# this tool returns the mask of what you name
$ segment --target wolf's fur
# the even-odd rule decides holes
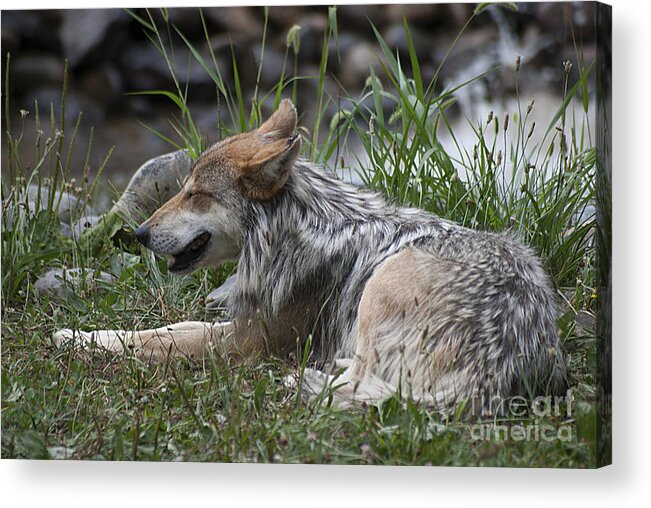
[[[378,194],[346,184],[307,161],[297,160],[301,140],[296,134],[296,113],[290,101],[283,101],[275,114],[257,130],[227,139],[208,149],[196,163],[181,192],[158,210],[137,232],[140,240],[155,252],[170,256],[170,269],[184,272],[238,258],[238,277],[227,301],[232,323],[185,323],[143,332],[104,331],[81,335],[114,350],[130,345],[142,354],[161,358],[170,353],[203,356],[212,348],[231,361],[246,360],[261,354],[285,354],[311,335],[312,355],[320,369],[333,362],[346,368],[338,379],[319,370],[306,369],[303,386],[306,393],[317,393],[328,383],[342,384],[334,393],[334,401],[345,404],[357,401],[376,402],[398,390],[445,408],[470,398],[492,399],[541,390],[547,392],[561,390],[565,377],[565,365],[557,338],[555,297],[550,281],[534,253],[511,236],[470,230],[418,209],[393,206]],[[177,254],[197,238],[210,234],[205,252],[198,260],[183,262]],[[79,332],[62,331],[57,336],[60,340]]]

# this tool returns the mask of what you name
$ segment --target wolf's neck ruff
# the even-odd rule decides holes
[[[304,299],[316,302],[319,308],[314,310],[318,317],[311,332],[317,342],[316,355],[325,358],[343,350],[350,355],[354,345],[353,329],[356,324],[357,305],[365,284],[375,268],[386,258],[422,238],[433,244],[440,235],[457,226],[418,209],[398,207],[388,203],[380,194],[342,182],[318,166],[299,159],[283,189],[273,199],[260,203],[251,201],[238,270],[238,283],[229,300],[232,315],[250,315],[259,311],[264,319],[270,319],[285,307]]]

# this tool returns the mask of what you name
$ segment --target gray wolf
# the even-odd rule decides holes
[[[320,393],[326,385],[336,385],[331,397],[336,404],[376,403],[398,392],[446,409],[468,399],[505,398],[534,391],[561,392],[567,371],[557,336],[555,292],[536,254],[509,235],[471,230],[418,209],[395,206],[376,193],[344,183],[320,167],[298,158],[302,140],[296,131],[297,113],[291,101],[283,100],[275,113],[257,129],[222,140],[203,153],[193,166],[180,192],[155,212],[135,233],[141,243],[156,253],[167,257],[171,273],[184,274],[231,260],[238,260],[237,278],[228,296],[230,322],[185,322],[145,331],[108,330],[89,332],[62,330],[55,335],[58,342],[76,338],[113,350],[133,349],[140,356],[161,360],[169,355],[201,358],[214,353],[230,362],[254,361],[265,355],[286,355],[309,338],[315,368],[306,369],[300,386],[307,396]]]

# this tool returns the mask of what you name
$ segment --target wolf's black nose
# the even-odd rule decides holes
[[[135,232],[136,237],[139,242],[146,247],[149,241],[150,234],[149,233],[149,229],[147,225],[143,224],[139,226]]]

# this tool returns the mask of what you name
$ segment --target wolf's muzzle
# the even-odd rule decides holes
[[[137,239],[143,246],[148,247],[150,235],[149,227],[144,223],[138,227],[135,233]]]

